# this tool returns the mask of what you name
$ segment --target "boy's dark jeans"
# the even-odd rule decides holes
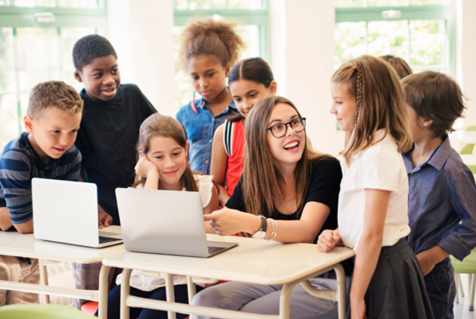
[[[444,319],[446,318],[453,319],[454,317],[453,307],[456,294],[456,290],[454,278],[454,270],[451,264],[450,258],[449,257],[436,265],[432,271],[424,277],[426,287],[427,291],[435,318]]]

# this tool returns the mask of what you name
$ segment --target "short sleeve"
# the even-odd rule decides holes
[[[212,190],[214,186],[213,183],[213,176],[196,174],[194,175],[198,185],[199,191],[201,198],[203,208],[207,207],[209,204],[212,197]]]
[[[323,157],[314,161],[312,167],[312,171],[309,183],[308,190],[305,202],[318,202],[326,205],[331,209],[335,208],[337,204],[342,176],[341,167],[339,162],[337,159],[330,157]]]
[[[13,224],[22,224],[27,222],[33,217],[32,212],[31,172],[31,168],[29,160],[26,154],[15,150],[11,150],[4,153],[0,161],[0,185],[3,191],[4,196],[11,218]]]
[[[362,172],[361,176],[363,177],[362,184],[364,189],[377,189],[389,191],[397,191],[400,181],[400,175],[402,167],[404,168],[403,159],[398,153],[396,153],[397,157],[392,154],[379,150],[378,148],[374,149],[370,148],[365,152],[361,161],[362,165],[360,168]]]
[[[225,206],[230,209],[240,210],[238,211],[246,212],[246,206],[244,201],[244,197],[242,187],[242,178],[240,178],[240,179],[234,190],[233,194],[227,202]]]

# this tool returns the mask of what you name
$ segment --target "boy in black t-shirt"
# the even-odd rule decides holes
[[[120,187],[128,187],[132,185],[135,174],[134,168],[137,160],[136,155],[136,146],[141,122],[157,111],[135,84],[120,84],[120,74],[117,61],[117,55],[111,43],[104,37],[95,34],[86,36],[78,40],[73,49],[73,59],[76,70],[74,74],[76,79],[84,84],[84,88],[80,93],[84,103],[84,112],[80,128],[75,145],[80,151],[82,155],[81,178],[86,182],[91,182],[96,184],[98,188],[99,213],[100,219],[99,228],[111,225],[120,225],[115,194],[115,188]],[[86,265],[74,264],[76,288],[97,289],[99,271],[101,264],[92,264]],[[75,300],[75,307],[79,305]]]

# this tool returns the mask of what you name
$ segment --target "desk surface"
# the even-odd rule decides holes
[[[106,257],[102,263],[108,266],[162,272],[171,274],[195,276],[233,281],[250,282],[269,285],[288,283],[305,277],[354,256],[353,250],[339,246],[330,253],[320,253],[315,244],[282,244],[278,242],[236,237],[225,237],[207,234],[208,240],[219,241],[238,242],[239,246],[210,258],[201,258],[139,253],[125,251]]]
[[[101,262],[105,257],[124,251],[124,245],[117,245],[104,248],[91,248],[66,244],[50,242],[36,239],[33,234],[21,234],[17,232],[6,232],[0,231],[0,255],[4,255],[31,258],[65,261],[84,263],[90,263]],[[120,232],[120,227],[112,226],[106,229],[110,232]]]

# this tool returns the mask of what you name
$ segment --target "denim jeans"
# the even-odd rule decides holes
[[[433,270],[428,274],[424,278],[428,295],[430,300],[433,312],[435,314],[435,318],[447,319],[454,319],[454,314],[453,309],[456,292],[456,289],[454,279],[454,270],[451,264],[450,258],[449,257],[444,260],[435,266]]]

